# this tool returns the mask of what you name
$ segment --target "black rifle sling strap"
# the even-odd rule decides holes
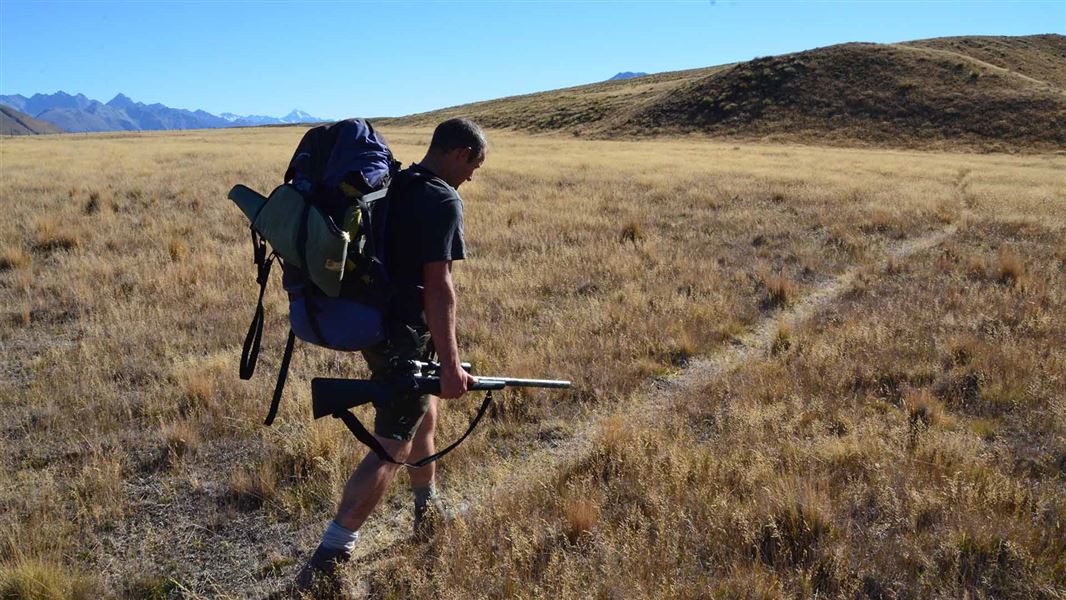
[[[421,467],[437,460],[453,450],[465,440],[476,427],[482,418],[486,413],[492,402],[492,390],[486,391],[485,397],[475,416],[471,421],[467,429],[460,438],[444,449],[430,456],[415,462],[412,466],[417,467]]]
[[[475,416],[471,421],[467,429],[458,440],[442,450],[412,463],[397,461],[390,455],[380,443],[362,424],[354,414],[347,410],[339,410],[331,415],[341,420],[358,440],[370,448],[382,461],[413,468],[420,468],[438,460],[453,450],[465,440],[476,427],[487,411],[492,401],[492,390],[486,392],[485,397]]]
[[[266,242],[257,234],[255,230],[251,228],[251,233],[254,255],[254,260],[257,267],[257,282],[260,287],[256,309],[243,345],[239,372],[241,380],[247,380],[251,378],[254,372],[260,350],[263,330],[264,318],[263,300],[270,272],[276,253],[272,252],[268,256],[266,252]]]

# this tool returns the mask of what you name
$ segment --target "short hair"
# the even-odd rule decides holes
[[[436,128],[433,134],[429,149],[434,152],[445,153],[455,149],[470,148],[475,152],[475,157],[481,156],[487,147],[487,143],[483,131],[478,125],[468,118],[453,118],[440,123]]]

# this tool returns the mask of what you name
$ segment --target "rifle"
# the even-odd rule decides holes
[[[397,392],[397,386],[375,381],[332,378],[313,378],[311,382],[313,417],[317,419],[328,416],[342,420],[355,437],[373,450],[381,460],[411,467],[422,467],[442,457],[460,444],[472,432],[486,412],[493,398],[491,393],[509,387],[530,387],[560,389],[570,388],[572,384],[567,380],[527,379],[492,376],[477,376],[477,381],[468,387],[468,391],[484,391],[486,395],[478,411],[464,434],[455,442],[440,452],[412,463],[399,462],[393,459],[374,436],[370,434],[349,409],[368,403],[388,403],[390,393]],[[432,362],[411,361],[415,371],[412,377],[404,379],[400,386],[401,391],[410,391],[422,394],[440,394],[440,363]],[[472,372],[472,364],[462,362],[461,367],[468,372]]]

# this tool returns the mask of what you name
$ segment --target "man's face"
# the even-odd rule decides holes
[[[448,182],[453,187],[457,189],[462,183],[471,180],[474,172],[483,164],[487,153],[483,150],[478,154],[470,148],[456,149],[448,153],[451,176]]]

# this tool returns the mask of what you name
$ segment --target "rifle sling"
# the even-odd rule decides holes
[[[347,410],[336,411],[332,416],[341,420],[358,440],[371,449],[382,461],[413,468],[420,468],[438,460],[453,450],[463,442],[476,427],[487,411],[492,401],[492,390],[486,392],[485,397],[475,416],[470,422],[469,426],[459,439],[439,452],[411,463],[395,461],[380,443],[362,424],[354,414]]]

